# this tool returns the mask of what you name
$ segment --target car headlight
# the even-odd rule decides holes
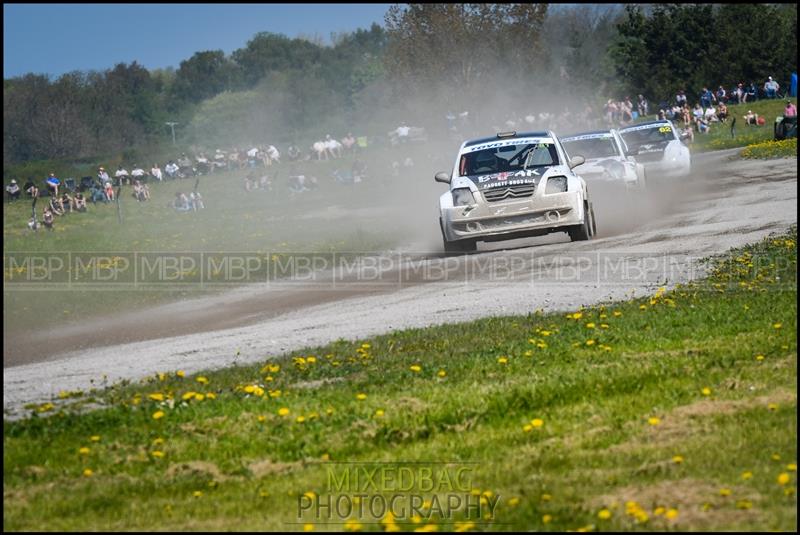
[[[458,188],[453,190],[452,189],[453,205],[456,206],[465,206],[475,204],[475,200],[473,194],[469,188]]]
[[[555,176],[549,178],[546,185],[545,193],[548,194],[567,192],[568,181],[566,176]]]

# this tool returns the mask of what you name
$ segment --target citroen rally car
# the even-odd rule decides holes
[[[638,163],[644,164],[649,177],[662,176],[688,176],[691,172],[691,158],[689,149],[683,142],[672,122],[668,120],[658,120],[633,125],[620,129],[620,134],[629,148],[629,154],[633,155]]]
[[[462,144],[451,173],[439,172],[434,180],[450,184],[450,189],[439,198],[440,225],[446,252],[459,251],[475,251],[478,241],[496,241],[543,235],[554,232],[567,232],[573,241],[590,239],[597,231],[586,182],[571,169],[584,162],[583,158],[577,157],[570,160],[556,136],[550,131],[525,133],[507,132],[491,137],[467,141]]]
[[[577,134],[560,138],[562,145],[570,157],[581,156],[585,157],[585,162],[573,169],[590,184],[599,183],[610,186],[615,185],[622,185],[628,190],[643,190],[646,186],[646,178],[644,166],[629,155],[627,146],[616,129],[606,130]]]

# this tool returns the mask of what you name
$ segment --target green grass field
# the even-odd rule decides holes
[[[62,399],[31,408],[32,417],[4,424],[4,530],[444,530],[795,530],[797,522],[796,298],[797,234],[795,229],[714,260],[710,277],[641,299],[561,313],[506,317],[391,333],[368,340],[342,341],[284,356],[264,355],[263,363],[188,376],[176,370],[97,393],[63,393]],[[397,518],[369,514],[315,518],[298,507],[323,503],[333,495],[354,498],[355,490],[338,488],[335,477],[350,466],[388,467],[400,462],[418,475],[419,488],[397,491],[386,479],[363,495],[363,501],[415,492],[429,501]],[[465,469],[457,489],[485,506],[480,512],[437,508],[453,491],[425,492],[422,471],[427,466]],[[105,408],[86,412],[80,408],[99,403]]]

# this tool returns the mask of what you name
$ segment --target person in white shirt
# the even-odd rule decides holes
[[[134,164],[134,168],[131,172],[131,176],[136,178],[140,178],[146,175],[145,171],[141,168]]]
[[[124,182],[128,183],[130,182],[129,177],[130,176],[127,170],[125,170],[121,165],[115,173],[115,177],[119,180],[119,184]]]
[[[271,145],[269,145],[266,150],[266,155],[273,161],[271,162],[280,163],[280,153],[275,146]]]
[[[162,172],[157,163],[154,163],[152,168],[151,169],[150,174],[161,183],[163,181],[163,177]]]
[[[166,171],[168,177],[172,178],[176,178],[179,168],[179,166],[173,161],[169,161],[169,162],[165,167],[165,173]]]
[[[99,167],[98,175],[98,179],[100,183],[104,186],[107,182],[110,182],[110,178],[107,172],[105,171],[104,167]]]

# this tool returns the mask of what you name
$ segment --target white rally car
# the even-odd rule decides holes
[[[672,122],[668,120],[658,120],[633,125],[620,129],[620,133],[629,150],[629,154],[633,155],[638,163],[644,164],[649,177],[672,176],[687,176],[691,174],[691,157],[689,149],[683,142]]]
[[[495,241],[542,235],[554,232],[567,232],[573,241],[590,239],[597,231],[586,182],[571,169],[583,162],[583,158],[577,157],[570,160],[558,139],[551,131],[525,133],[507,132],[491,137],[467,141],[462,144],[451,173],[439,172],[434,180],[450,184],[450,189],[439,198],[440,225],[446,252],[459,251],[475,251],[478,241]]]
[[[628,155],[628,148],[617,130],[613,129],[600,131],[589,132],[567,136],[560,138],[562,145],[570,157],[583,156],[586,162],[574,168],[577,173],[589,183],[601,183],[609,186],[620,185],[629,190],[643,190],[646,186],[646,178],[644,166]]]

